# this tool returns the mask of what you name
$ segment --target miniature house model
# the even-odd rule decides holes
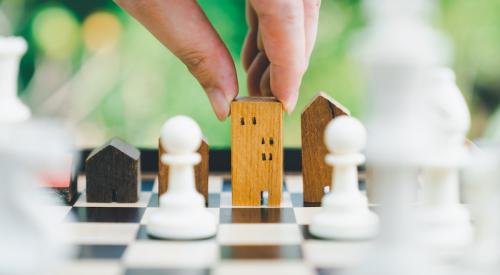
[[[305,204],[320,204],[324,195],[325,187],[330,187],[332,179],[333,168],[325,163],[325,158],[328,153],[324,140],[324,132],[326,127],[331,120],[339,116],[350,114],[347,108],[346,108],[325,93],[319,92],[304,109],[301,115],[302,159],[303,187],[303,200]]]
[[[86,161],[87,187],[87,202],[125,202],[129,203],[138,201],[138,197],[140,185],[140,151],[121,140],[117,138],[113,138],[107,143],[91,152]]]
[[[280,206],[281,199],[283,176],[282,120],[283,105],[274,98],[266,97],[246,97],[237,99],[231,103],[231,142],[232,204],[238,206],[256,206],[261,205],[264,192],[268,193],[268,206]]]

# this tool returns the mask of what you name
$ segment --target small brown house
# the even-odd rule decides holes
[[[137,202],[140,186],[140,151],[118,138],[113,138],[107,143],[91,152],[86,161],[86,189],[88,202],[111,202],[130,203]]]

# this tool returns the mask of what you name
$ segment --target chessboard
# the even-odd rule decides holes
[[[320,210],[319,205],[304,205],[302,195],[302,177],[299,171],[287,171],[297,159],[288,159],[285,163],[285,171],[282,202],[280,207],[232,207],[231,202],[231,178],[229,173],[221,171],[211,172],[209,176],[209,198],[207,207],[217,218],[219,222],[217,235],[210,239],[186,241],[174,241],[154,239],[147,234],[145,225],[149,215],[158,205],[158,184],[152,171],[143,171],[140,197],[138,203],[88,203],[85,197],[85,174],[78,176],[78,193],[73,203],[62,206],[51,206],[53,213],[61,220],[63,228],[70,236],[70,243],[76,247],[76,257],[60,268],[60,274],[257,274],[330,274],[356,264],[371,245],[370,241],[329,241],[315,238],[308,233],[308,227],[312,217]],[[212,170],[230,166],[219,161],[210,165]],[[155,162],[151,160],[144,159],[142,167]],[[363,174],[360,178],[360,189],[364,189]],[[299,154],[290,154],[285,150],[287,157],[297,157]],[[142,154],[144,158],[149,154]]]

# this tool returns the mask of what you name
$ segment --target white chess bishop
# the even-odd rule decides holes
[[[198,164],[201,160],[201,156],[196,152],[201,144],[202,138],[202,133],[196,122],[190,118],[185,116],[177,116],[168,120],[164,125],[162,129],[161,138],[162,143],[165,147],[167,153],[161,156],[161,161],[169,166],[169,186],[167,192],[160,196],[160,206],[158,210],[150,215],[147,225],[147,230],[149,234],[155,237],[166,239],[180,239],[182,240],[207,238],[215,235],[217,230],[217,223],[214,215],[205,208],[205,202],[203,196],[197,192],[195,188],[194,165]]]
[[[324,196],[322,203],[322,211],[314,217],[310,227],[310,233],[320,238],[333,239],[342,239],[351,240],[372,238],[377,234],[379,221],[377,215],[369,210],[367,198],[359,191],[358,182],[357,166],[361,164],[365,161],[365,156],[359,152],[364,148],[366,141],[366,131],[364,127],[357,119],[347,116],[341,116],[331,121],[327,126],[325,133],[325,142],[327,147],[330,152],[325,159],[328,164],[335,167],[334,174],[332,180],[332,192]]]
[[[421,206],[418,211],[420,224],[424,227],[420,235],[424,242],[437,248],[464,246],[472,240],[472,227],[469,212],[460,202],[459,171],[466,159],[466,135],[470,126],[470,115],[465,101],[455,82],[455,77],[453,71],[447,68],[436,68],[431,74],[429,83],[431,90],[429,104],[431,108],[431,114],[430,125],[434,128],[433,133],[435,143],[434,148],[422,170],[421,183]]]
[[[22,37],[4,37],[0,36],[0,123],[14,123],[27,120],[31,115],[30,110],[21,102],[17,96],[17,83],[19,67],[19,63],[22,56],[27,50],[27,43]]]

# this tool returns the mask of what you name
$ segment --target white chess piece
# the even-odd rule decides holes
[[[425,87],[425,77],[428,70],[443,63],[443,38],[434,31],[429,23],[429,16],[436,4],[429,0],[400,1],[396,0],[366,0],[364,4],[368,21],[367,27],[361,35],[359,56],[367,75],[367,127],[369,139],[365,153],[367,157],[367,166],[370,170],[370,184],[373,188],[373,196],[380,204],[377,210],[380,220],[380,230],[377,240],[371,250],[361,262],[346,274],[365,275],[369,274],[402,275],[440,274],[441,267],[437,265],[432,256],[417,240],[419,233],[416,226],[414,210],[414,201],[418,172],[429,154],[431,142],[428,123],[422,115],[427,112],[427,95],[428,91]]]
[[[0,228],[0,274],[54,274],[54,270],[60,267],[63,262],[73,255],[74,251],[67,243],[70,232],[66,232],[61,226],[60,219],[54,216],[52,211],[46,205],[57,205],[57,199],[50,193],[42,192],[39,174],[47,172],[59,172],[66,164],[66,156],[72,149],[68,135],[58,127],[51,123],[36,121],[30,121],[17,124],[0,124],[0,186],[2,190],[0,194],[0,218],[3,222]]]
[[[0,37],[0,123],[13,123],[27,120],[31,115],[30,110],[21,102],[17,96],[17,87],[19,64],[21,58],[27,50],[27,43],[22,37]]]
[[[460,202],[459,169],[465,161],[466,151],[466,135],[470,126],[470,115],[465,101],[460,91],[456,85],[453,71],[447,68],[438,68],[433,71],[429,82],[431,86],[430,100],[429,104],[432,109],[430,123],[434,128],[433,132],[435,143],[435,148],[429,156],[428,162],[423,166],[421,181],[422,186],[421,195],[421,207],[419,207],[418,216],[420,222],[423,227],[420,233],[422,241],[436,248],[448,248],[464,246],[472,240],[472,229],[469,212]]]
[[[470,158],[467,162],[464,169],[463,178],[466,200],[471,210],[475,226],[475,236],[474,241],[471,246],[467,249],[462,258],[455,274],[500,274],[500,218],[497,214],[500,207],[500,148],[486,147],[482,147],[479,149],[473,150]]]
[[[361,164],[365,161],[365,157],[360,152],[364,147],[366,143],[366,131],[364,127],[357,119],[347,116],[342,116],[332,120],[327,126],[325,133],[325,142],[327,147],[330,152],[325,159],[328,164],[335,167],[335,170],[332,182],[333,191],[323,197],[322,204],[322,212],[315,216],[310,226],[310,233],[318,237],[332,239],[365,239],[374,237],[378,231],[378,219],[377,215],[369,210],[367,199],[358,189],[358,181],[357,166]]]
[[[201,130],[194,120],[185,116],[177,116],[168,120],[164,125],[162,129],[161,139],[167,153],[161,156],[161,161],[169,166],[169,188],[160,198],[160,208],[150,216],[147,226],[148,233],[153,236],[166,239],[197,239],[206,238],[216,235],[217,225],[215,217],[205,207],[205,202],[203,196],[196,191],[195,187],[194,166],[201,161],[201,157],[196,151],[201,144],[202,138]]]

